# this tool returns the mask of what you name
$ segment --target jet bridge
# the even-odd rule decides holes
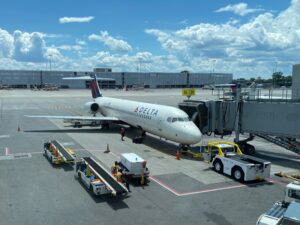
[[[237,133],[245,133],[256,134],[262,136],[276,136],[297,139],[295,138],[300,138],[300,103],[291,101],[241,101],[238,103],[233,100],[229,101],[213,100],[187,100],[178,104],[179,108],[186,112],[199,128],[203,134],[209,134],[214,133],[220,135],[226,135],[231,134],[234,130]],[[296,153],[300,154],[300,150]]]

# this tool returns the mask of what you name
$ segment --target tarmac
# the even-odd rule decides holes
[[[249,225],[255,223],[260,215],[271,207],[276,200],[283,200],[285,186],[288,181],[272,175],[276,172],[292,172],[300,170],[300,156],[259,138],[251,142],[257,149],[256,156],[272,162],[271,178],[264,182],[242,183],[233,181],[230,177],[216,173],[212,169],[210,164],[184,156],[179,160],[175,159],[177,144],[149,134],[143,144],[134,144],[131,139],[139,133],[135,128],[125,127],[126,131],[125,141],[121,141],[119,132],[121,127],[113,124],[108,131],[97,128],[71,128],[59,120],[37,119],[27,118],[23,115],[86,115],[85,102],[91,101],[91,95],[89,90],[34,91],[27,90],[0,90],[0,217],[0,225],[29,225],[42,224],[46,225],[83,224],[152,224],[210,224],[234,225],[239,224]],[[94,197],[74,176],[74,168],[70,165],[53,166],[43,155],[43,141],[54,139],[73,149],[78,157],[92,156],[109,169],[114,161],[118,160],[120,154],[127,152],[135,152],[146,160],[151,174],[150,183],[145,186],[131,186],[132,192],[125,197],[119,198],[107,196]],[[105,96],[121,98],[175,106],[186,98],[181,96],[181,89],[159,89],[155,90],[129,91],[103,90]],[[212,90],[197,90],[196,99],[216,99],[216,94],[212,95]],[[219,140],[219,137],[209,136],[204,136],[202,144],[212,140]],[[109,144],[110,153],[103,153]],[[227,140],[232,140],[234,136],[223,137]]]

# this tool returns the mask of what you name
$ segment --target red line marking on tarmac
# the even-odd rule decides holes
[[[169,186],[157,178],[155,178],[152,176],[150,176],[150,179],[177,196],[181,197],[182,196],[192,195],[197,194],[208,193],[217,191],[234,189],[236,188],[247,187],[248,185],[243,184],[227,186],[218,188],[206,189],[197,191],[187,192],[179,192],[177,191],[173,188]],[[285,186],[287,184],[286,183],[279,181],[271,179],[267,179],[265,183],[274,183]],[[117,158],[120,158],[120,155],[121,154],[110,151],[111,154]],[[10,150],[7,146],[5,149],[5,154],[6,156],[11,154]],[[39,151],[37,152],[29,152],[27,153],[34,154],[41,154],[44,152]],[[88,149],[74,149],[74,151],[88,151],[86,150]],[[89,151],[104,151],[102,150],[88,150]]]
[[[180,196],[180,193],[179,193],[175,190],[164,183],[156,178],[155,178],[152,176],[150,176],[150,179],[157,183],[169,191],[178,196]]]
[[[207,193],[214,192],[218,191],[227,190],[244,187],[251,186],[251,184],[249,185],[241,184],[233,185],[217,188],[206,189],[197,191],[187,192],[179,192],[169,186],[163,182],[158,179],[153,177],[154,176],[150,176],[150,179],[154,181],[163,187],[177,196],[181,197],[182,196],[192,195],[197,194]],[[277,183],[270,179],[265,182],[259,184],[268,183]],[[252,184],[255,185],[257,184]]]
[[[266,179],[268,182],[277,184],[283,187],[287,187],[285,186],[290,182],[285,182],[278,180],[270,179]]]
[[[208,193],[217,191],[234,189],[236,188],[247,187],[247,185],[243,184],[234,185],[217,188],[207,189],[197,191],[189,192],[179,192],[174,189],[163,182],[157,178],[152,177],[154,176],[149,176],[151,180],[152,180],[161,186],[177,196],[184,196],[197,194]],[[120,154],[110,151],[111,154],[117,158],[120,158]],[[269,180],[265,181],[268,182],[274,183],[274,181],[269,179]]]
[[[5,154],[6,156],[10,155],[10,149],[7,147],[5,147]]]
[[[190,192],[180,193],[179,196],[186,196],[188,195],[199,194],[213,192],[217,191],[226,190],[238,188],[247,186],[248,185],[241,184],[239,185],[235,185],[223,187],[217,188],[208,189],[196,191]]]

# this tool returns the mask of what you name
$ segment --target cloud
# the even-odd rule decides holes
[[[41,33],[35,32],[32,33],[22,32],[18,30],[13,33],[14,45],[13,58],[18,61],[36,62],[40,62],[44,60],[43,56],[43,52],[45,47],[45,41],[44,41]]]
[[[63,17],[59,18],[59,23],[63,24],[66,23],[85,23],[89,22],[95,18],[93,16],[89,16],[87,17]]]
[[[86,42],[82,40],[78,40],[77,38],[76,43],[76,44],[84,46],[85,44],[86,46]]]
[[[216,24],[206,23],[202,23],[182,29],[170,31],[155,29],[146,29],[145,32],[150,35],[156,37],[162,48],[170,54],[175,56],[181,61],[189,65],[193,68],[199,68],[195,62],[199,61],[208,62],[212,58],[218,60],[217,67],[224,71],[232,72],[245,70],[245,67],[257,68],[261,71],[268,71],[271,73],[275,60],[286,67],[291,65],[300,61],[300,56],[296,53],[300,48],[300,29],[298,25],[300,22],[300,0],[293,0],[288,8],[277,15],[267,12],[259,15],[242,24],[238,21],[233,23],[231,20],[226,23]],[[263,70],[263,64],[266,68]]]
[[[49,59],[49,54],[53,56],[52,59],[53,61],[57,59],[61,60],[64,57],[60,54],[59,49],[70,50],[78,50],[82,47],[78,45],[70,46],[65,46],[53,47],[55,46],[48,47],[44,39],[46,37],[45,34],[38,32],[33,32],[31,33],[27,32],[23,32],[19,30],[14,31],[12,34],[0,28],[0,61],[3,62],[3,60],[11,62],[12,65],[15,65],[19,63],[22,65],[30,65],[27,63],[37,63],[38,66],[40,62],[43,63]],[[9,65],[3,64],[4,67]],[[29,67],[25,67],[26,70]]]
[[[186,19],[182,20],[177,23],[180,25],[187,25],[188,24],[188,20]]]
[[[58,49],[58,48],[54,46],[49,46],[51,47],[47,47],[43,55],[44,58],[48,61],[50,60],[55,62],[56,61],[64,61],[65,59]]]
[[[222,12],[231,12],[238,15],[243,16],[253,13],[263,11],[263,9],[259,9],[249,8],[248,7],[247,3],[243,3],[243,2],[236,4],[232,5],[228,5],[219,9],[213,12],[219,13]]]
[[[10,57],[12,54],[13,48],[14,42],[13,44],[13,39],[12,35],[7,32],[7,31],[0,28],[0,57]]]
[[[58,41],[65,44],[57,45],[56,39],[48,39],[47,35],[36,32],[31,33],[18,31],[11,33],[0,28],[0,68],[9,69],[45,69],[45,62],[52,61],[52,70],[91,70],[95,67],[111,67],[115,71],[136,71],[140,64],[142,72],[179,72],[183,70],[188,70],[194,72],[209,72],[213,71],[233,73],[237,77],[270,77],[276,62],[278,69],[287,74],[291,73],[291,65],[300,62],[300,27],[300,0],[292,0],[288,8],[280,12],[264,12],[247,19],[239,20],[232,18],[223,23],[200,23],[180,29],[164,30],[154,28],[145,29],[145,33],[155,38],[161,50],[161,54],[155,54],[150,50],[146,51],[142,49],[134,48],[121,38],[113,37],[106,31],[102,31],[98,34],[92,34],[87,38],[91,41],[98,41],[109,47],[107,51],[101,50],[95,53],[90,52],[92,42],[85,42],[85,36],[76,38],[74,44]],[[56,44],[50,46],[48,42]]]
[[[154,55],[149,52],[139,52],[133,55],[129,55],[125,54],[124,55],[116,54],[112,54],[106,51],[100,51],[93,56],[84,58],[79,62],[75,63],[73,67],[78,69],[83,70],[82,66],[87,66],[87,68],[102,67],[111,67],[115,71],[136,71],[141,65],[141,72],[153,72],[157,71],[164,72],[177,71],[181,71],[186,68],[183,63],[174,56],[170,55]]]
[[[128,52],[132,51],[132,47],[125,41],[120,39],[117,39],[109,35],[110,34],[106,31],[100,31],[100,35],[93,34],[89,35],[88,39],[91,41],[99,41],[103,43],[104,45],[108,46],[111,50],[121,52]]]
[[[82,48],[82,45],[60,45],[62,46],[57,46],[57,50],[58,49],[69,51],[78,51],[82,50],[83,46]]]

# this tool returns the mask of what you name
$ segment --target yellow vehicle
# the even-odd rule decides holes
[[[226,154],[236,154],[241,155],[243,154],[241,150],[238,145],[233,142],[223,141],[218,141],[214,142],[209,142],[207,146],[204,146],[203,153],[207,155],[206,158],[203,154],[203,157],[210,160],[206,160],[211,162],[216,155],[223,156],[223,157],[228,155]],[[208,155],[208,158],[207,157]]]
[[[246,181],[261,180],[270,177],[271,162],[260,159],[252,156],[244,155],[237,144],[232,142],[221,141],[217,142],[211,142],[206,146],[202,150],[203,160],[211,162],[216,172],[223,173],[232,176],[235,180],[242,181]]]

